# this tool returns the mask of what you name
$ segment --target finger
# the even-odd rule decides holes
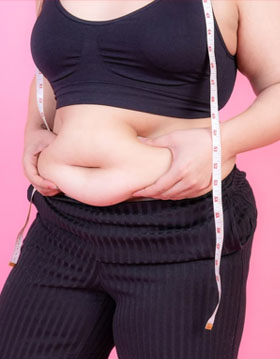
[[[62,191],[52,190],[45,190],[37,187],[37,188],[33,186],[41,195],[46,196],[54,196],[61,192]]]
[[[47,180],[40,176],[37,170],[37,156],[33,155],[31,157],[24,160],[24,167],[26,174],[32,184],[33,182],[35,186],[40,187],[45,189],[49,188],[50,189],[58,189],[58,187],[52,182],[48,180]]]
[[[41,188],[45,190],[58,190],[59,188],[52,182],[43,178],[40,176],[36,174],[32,176],[32,181],[30,182],[35,184],[33,185],[37,185],[36,186]]]
[[[32,155],[37,156],[38,156],[40,152],[44,151],[42,150],[44,149],[49,145],[45,144],[41,144],[37,147],[37,151]]]
[[[61,192],[59,189],[50,189],[43,187],[35,185],[37,184],[31,183],[34,188],[39,192],[45,195],[53,195],[58,193]]]
[[[31,182],[32,186],[40,191],[54,192],[61,191],[58,189],[51,189],[47,187],[43,186],[39,186],[35,183]]]
[[[137,195],[149,197],[156,196],[166,191],[172,186],[178,182],[182,179],[181,175],[178,176],[178,174],[177,170],[171,170],[166,173],[166,174],[161,176],[156,182],[144,188],[133,193],[133,196],[139,196]]]
[[[177,182],[171,187],[166,191],[161,193],[158,198],[161,199],[177,199],[178,195],[179,195],[186,191],[186,185],[183,180],[181,180]]]
[[[210,183],[209,185],[203,188],[197,189],[198,188],[194,189],[196,187],[194,186],[189,186],[187,189],[185,185],[185,187],[182,192],[178,192],[175,194],[171,194],[172,198],[176,199],[193,198],[197,198],[203,196],[208,193],[212,191],[212,186],[209,188]],[[201,192],[201,191],[206,189],[207,188],[208,188],[207,192],[204,192],[202,195]],[[199,192],[200,194],[198,194]]]
[[[147,137],[137,136],[141,142],[142,142],[149,145],[156,146],[167,147],[170,141],[170,137],[168,133],[167,135],[162,135],[157,137],[151,138]]]

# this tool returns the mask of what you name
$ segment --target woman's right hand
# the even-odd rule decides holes
[[[52,132],[44,129],[39,129],[31,133],[25,141],[24,149],[22,157],[22,163],[24,174],[36,190],[45,196],[51,196],[55,195],[60,192],[61,192],[56,185],[52,182],[40,176],[38,171],[37,166],[38,157],[41,151],[51,143],[57,136]]]

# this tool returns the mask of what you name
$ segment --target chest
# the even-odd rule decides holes
[[[142,74],[144,71],[149,79],[149,73],[164,72],[164,79],[169,74],[179,78],[182,73],[187,72],[195,77],[207,69],[206,25],[201,1],[182,1],[156,0],[137,10],[111,20],[103,21],[91,21],[79,18],[66,10],[58,0],[46,2],[33,28],[31,38],[31,49],[34,60],[45,70],[45,75],[55,80],[53,72],[59,71],[63,76],[65,71],[69,70],[74,71],[80,65],[92,64],[97,71],[99,66],[105,66],[109,70],[128,74],[132,68],[134,73]]]

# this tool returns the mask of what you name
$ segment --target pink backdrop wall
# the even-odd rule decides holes
[[[25,1],[2,1],[0,3],[0,35],[2,47],[0,61],[0,77],[1,81],[0,92],[0,117],[0,159],[1,163],[0,188],[1,201],[0,210],[0,290],[12,268],[8,265],[14,246],[17,233],[23,225],[26,217],[29,203],[26,196],[26,191],[29,184],[23,173],[21,162],[21,157],[23,146],[23,132],[27,114],[28,94],[30,82],[35,72],[35,68],[30,53],[30,35],[35,19],[35,4],[33,0]],[[259,215],[253,246],[247,289],[247,308],[245,326],[238,359],[280,359],[279,335],[280,311],[279,307],[280,299],[280,264],[279,260],[280,246],[279,233],[280,193],[279,189],[280,169],[279,153],[280,145],[279,141],[274,144],[238,155],[237,166],[247,172],[247,177],[254,191],[257,203]],[[237,82],[231,98],[226,107],[220,112],[221,120],[225,120],[245,110],[252,102],[255,96],[247,79],[238,72]],[[32,205],[32,212],[28,227],[34,218],[36,210]],[[110,355],[110,359],[117,359],[115,347]]]

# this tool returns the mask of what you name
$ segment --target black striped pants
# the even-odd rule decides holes
[[[212,331],[205,330],[204,326],[217,304],[218,294],[214,269],[215,245],[216,241],[212,197],[212,192],[193,199],[133,201],[102,207],[86,205],[62,194],[46,198],[36,191],[33,202],[38,212],[25,237],[17,265],[13,267],[3,287],[0,298],[0,359],[106,359],[115,345],[119,359],[237,359],[244,324],[246,303],[246,286],[253,238],[257,222],[257,209],[254,195],[245,173],[236,167],[222,182],[222,195],[224,215],[224,239],[220,271],[221,275],[222,298]],[[29,200],[33,188],[30,184],[27,194]]]

